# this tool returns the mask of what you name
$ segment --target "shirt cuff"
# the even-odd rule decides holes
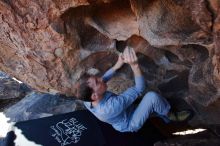
[[[102,77],[104,82],[106,82],[110,79],[112,78],[115,73],[115,71],[111,68],[102,76],[104,77]]]
[[[145,88],[145,83],[144,76],[135,76],[135,86],[139,92],[143,92]]]

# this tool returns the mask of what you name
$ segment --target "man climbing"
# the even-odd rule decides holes
[[[123,53],[119,55],[118,60],[115,65],[111,68],[101,77],[94,76],[90,76],[81,81],[77,91],[77,98],[84,100],[84,104],[88,110],[94,114],[98,119],[104,122],[111,124],[113,128],[121,132],[132,132],[137,131],[144,125],[145,121],[149,118],[152,113],[155,113],[162,118],[165,122],[176,121],[184,121],[190,116],[190,112],[186,111],[178,112],[174,115],[170,110],[170,105],[167,100],[155,92],[151,91],[146,93],[143,97],[140,103],[136,106],[133,104],[136,99],[142,95],[145,88],[145,82],[139,66],[137,57],[135,51],[131,48],[126,47]],[[107,91],[107,87],[106,82],[111,79],[117,70],[122,67],[124,63],[129,64],[134,74],[135,81],[135,85],[129,88],[121,94],[117,95],[111,92]]]

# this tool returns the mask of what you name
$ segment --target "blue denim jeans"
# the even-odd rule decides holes
[[[166,122],[168,122],[168,120],[167,115],[170,109],[170,105],[166,99],[155,92],[149,91],[151,92],[146,93],[145,95],[137,107],[133,109],[130,115],[129,120],[128,127],[129,131],[137,131],[143,126],[145,122],[149,117],[152,113],[156,113],[158,115]]]

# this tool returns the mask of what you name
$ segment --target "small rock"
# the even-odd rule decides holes
[[[62,57],[63,55],[63,50],[61,48],[57,48],[54,53],[56,53],[54,54],[58,57]]]

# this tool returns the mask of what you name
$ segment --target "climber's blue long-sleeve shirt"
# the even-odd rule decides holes
[[[135,79],[135,86],[129,88],[125,91],[119,95],[117,95],[111,92],[107,91],[105,92],[102,100],[94,107],[91,106],[91,102],[84,102],[84,104],[88,110],[92,112],[98,119],[102,121],[110,124],[117,130],[123,132],[128,131],[128,126],[130,114],[131,110],[130,111],[130,106],[137,98],[137,97],[141,95],[145,88],[145,84],[144,77],[142,76],[136,76]],[[116,73],[111,69],[109,69],[102,77],[105,82],[106,82]]]

